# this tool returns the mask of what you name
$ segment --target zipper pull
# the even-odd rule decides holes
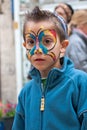
[[[44,111],[45,105],[45,98],[43,96],[41,99],[41,103],[40,110],[43,111]]]

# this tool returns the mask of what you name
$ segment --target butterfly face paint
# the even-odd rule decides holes
[[[41,53],[48,54],[48,52],[54,48],[56,44],[57,39],[56,36],[56,31],[54,29],[50,30],[51,29],[40,31],[42,29],[39,29],[37,35],[32,31],[29,32],[31,33],[28,33],[25,35],[26,47],[29,52],[30,57],[31,56],[35,54],[36,53]]]

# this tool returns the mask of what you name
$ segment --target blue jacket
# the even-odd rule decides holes
[[[34,68],[31,73],[32,79],[29,83],[25,84],[25,85],[21,91],[21,92],[18,99],[18,104],[16,109],[16,113],[14,121],[12,130],[87,130],[87,73],[83,72],[84,71],[74,69],[74,67],[72,63],[68,58],[64,58],[64,63],[62,69],[54,68],[49,72],[46,83],[46,88],[43,92],[41,85],[41,80],[40,73]],[[41,102],[41,98],[44,97],[45,99],[45,106],[44,111],[42,111],[40,110]]]

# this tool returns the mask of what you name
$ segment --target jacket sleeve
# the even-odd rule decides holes
[[[23,104],[23,98],[22,100],[23,96],[20,96],[23,94],[20,94],[18,100],[18,104],[16,108],[16,111],[13,123],[12,130],[25,130],[25,118]]]
[[[87,75],[84,71],[79,78],[79,97],[77,111],[81,126],[81,130],[87,130]]]
[[[86,112],[84,113],[83,113],[82,117],[82,121],[81,130],[87,130],[87,112]]]
[[[13,123],[12,130],[25,130],[24,118],[19,114],[17,113],[16,112]]]

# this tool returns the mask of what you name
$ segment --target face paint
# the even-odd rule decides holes
[[[54,30],[43,30],[45,31],[41,31],[38,36],[38,38],[40,42],[41,43],[46,47],[48,51],[54,48],[54,47],[56,43],[56,31]]]
[[[53,52],[49,52],[49,54],[47,55],[51,56],[54,61],[56,60],[56,57],[54,53]]]
[[[48,51],[52,50],[55,46],[57,40],[56,39],[56,31],[52,29],[53,30],[47,30],[39,31],[41,30],[40,28],[37,34],[37,35],[32,31],[30,31],[32,32],[25,35],[26,43],[27,50],[29,50],[30,55],[34,55],[36,53],[42,53],[47,54],[48,52]]]
[[[42,53],[47,54],[48,52],[47,48],[45,48],[42,44],[38,47],[40,48],[36,50],[36,46],[35,46],[29,51],[28,52],[30,56],[34,55],[36,53]]]

